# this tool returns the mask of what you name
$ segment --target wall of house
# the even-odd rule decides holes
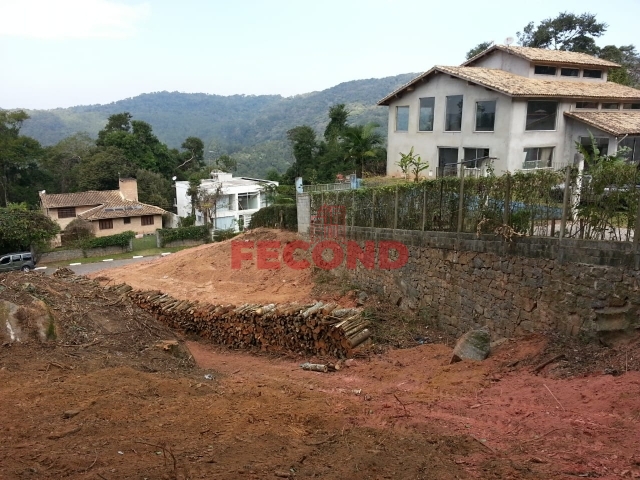
[[[100,229],[99,225],[99,221],[92,221],[92,223],[96,237],[108,236],[118,234],[127,231],[133,231],[138,234],[153,233],[158,229],[162,228],[162,215],[154,215],[154,221],[153,225],[147,225],[143,226],[141,223],[141,217],[131,217],[131,223],[127,224],[124,223],[124,218],[116,218],[112,219],[113,225],[113,229]]]
[[[398,270],[364,269],[360,264],[356,270],[341,270],[359,287],[376,293],[391,303],[421,313],[426,322],[439,326],[455,336],[486,324],[497,338],[535,331],[555,331],[566,334],[593,333],[606,334],[640,327],[640,258],[631,242],[594,241],[535,237],[526,237],[507,242],[492,235],[459,234],[444,232],[428,232],[348,227],[348,236],[359,241],[395,240],[407,245],[410,260]]]
[[[407,153],[414,146],[414,153],[421,155],[422,159],[428,161],[430,166],[422,175],[435,178],[438,165],[438,147],[459,147],[458,158],[463,160],[464,152],[461,148],[489,148],[490,155],[498,158],[494,164],[496,171],[505,170],[510,135],[509,130],[511,123],[511,98],[507,96],[444,74],[438,74],[430,80],[416,86],[415,90],[405,94],[400,98],[392,101],[389,107],[387,174],[397,176],[402,174],[397,162],[400,158],[400,153]],[[496,116],[494,132],[475,132],[476,102],[481,100],[496,100]],[[463,94],[462,132],[445,132],[446,96]],[[432,132],[418,132],[419,120],[419,99],[423,97],[435,97],[434,116],[434,128]],[[396,132],[396,106],[409,106],[409,132]]]
[[[503,70],[518,75],[527,77],[530,76],[531,69],[529,61],[518,56],[506,54],[506,53],[499,50],[494,50],[493,52],[479,59],[469,66]]]

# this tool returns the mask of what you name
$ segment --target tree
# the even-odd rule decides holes
[[[194,137],[188,137],[180,146],[187,151],[182,154],[182,163],[176,167],[181,168],[188,164],[191,167],[199,168],[205,165],[204,160],[204,143],[200,138]]]
[[[414,183],[419,181],[420,172],[424,171],[429,167],[429,163],[422,161],[421,157],[414,153],[414,147],[411,147],[410,151],[406,154],[400,153],[401,159],[396,163],[401,169],[404,174],[406,179],[409,172],[413,173],[414,179]]]
[[[295,161],[293,165],[287,171],[286,176],[292,178],[298,176],[310,177],[304,173],[308,170],[313,169],[314,162],[318,149],[315,132],[309,125],[304,125],[293,128],[287,132],[287,136],[292,148]]]
[[[367,123],[369,124],[351,126],[347,127],[342,136],[344,140],[345,158],[351,160],[355,168],[359,170],[359,175],[361,179],[369,160],[376,158],[379,154],[379,148],[382,144],[384,138],[376,131],[379,125],[374,123]]]
[[[136,175],[138,190],[138,197],[140,202],[157,206],[167,210],[171,209],[173,205],[174,191],[169,180],[162,176],[161,174],[142,169],[138,169]]]
[[[517,32],[518,42],[523,46],[528,47],[552,49],[586,53],[594,56],[599,52],[594,40],[605,33],[608,26],[605,22],[597,22],[595,14],[585,13],[578,15],[572,13],[564,12],[553,18],[548,18],[540,22],[538,26],[531,22],[525,26],[522,32]]]
[[[18,192],[20,184],[28,189],[33,183],[33,178],[30,174],[37,174],[37,163],[42,155],[42,149],[39,143],[33,138],[20,135],[20,131],[24,121],[30,116],[22,110],[12,111],[0,110],[0,185],[2,204],[6,207],[11,201],[24,200],[25,192]]]
[[[26,204],[10,204],[5,208],[0,208],[0,251],[12,251],[27,250],[33,247],[38,248],[44,246],[60,232],[58,224],[39,211],[32,211],[28,210]]]
[[[77,133],[62,140],[55,145],[47,148],[41,165],[50,172],[54,185],[54,191],[51,193],[67,193],[76,190],[76,167],[96,152],[95,140],[94,142],[87,133]]]
[[[326,128],[325,127],[324,137],[327,142],[335,142],[340,137],[347,127],[347,121],[350,113],[345,104],[336,104],[329,108],[329,122]]]
[[[469,50],[466,54],[466,59],[468,60],[483,52],[492,46],[495,43],[492,41],[487,41],[479,43],[476,47],[475,47]]]
[[[114,114],[108,117],[107,123],[103,129],[99,131],[96,143],[99,146],[108,146],[105,142],[109,133],[116,132],[124,132],[129,133],[131,130],[131,123],[132,115],[127,112],[116,114]]]
[[[228,173],[237,171],[238,161],[226,154],[222,155],[215,160],[215,165],[217,169]]]
[[[620,64],[621,68],[611,69],[607,80],[629,86],[636,86],[640,85],[640,55],[637,51],[635,45],[627,45],[618,47],[614,45],[608,45],[600,49],[598,57]]]
[[[106,147],[98,150],[77,166],[77,187],[79,191],[92,190],[114,190],[119,188],[118,181],[120,177],[133,177],[137,169],[122,151],[115,147]]]
[[[202,187],[199,188],[196,198],[196,202],[197,209],[203,213],[204,221],[206,227],[210,222],[212,225],[212,229],[215,231],[216,226],[217,206],[218,201],[222,194],[222,183],[217,183],[213,189],[210,189]]]
[[[77,217],[67,225],[62,233],[62,239],[64,246],[68,243],[76,244],[80,244],[85,240],[90,239],[95,237],[95,233],[93,229],[93,225],[87,220]]]

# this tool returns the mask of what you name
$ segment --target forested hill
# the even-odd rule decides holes
[[[238,159],[238,175],[262,176],[272,167],[283,173],[293,160],[286,139],[286,132],[293,127],[304,124],[311,125],[320,135],[328,121],[328,108],[334,104],[345,103],[351,112],[350,123],[359,124],[373,121],[381,124],[381,133],[386,136],[387,108],[376,106],[376,102],[417,74],[405,74],[392,77],[345,82],[325,90],[285,98],[278,95],[249,96],[245,95],[224,96],[204,94],[189,94],[174,92],[162,92],[146,94],[104,105],[80,106],[62,109],[28,111],[31,118],[25,122],[21,133],[37,139],[44,145],[52,145],[66,137],[80,131],[88,132],[93,138],[103,128],[109,115],[128,111],[136,119],[148,122],[159,139],[171,147],[178,148],[185,137],[196,136],[203,140],[208,156],[212,157],[227,153]]]

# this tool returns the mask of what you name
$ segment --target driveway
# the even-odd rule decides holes
[[[160,255],[156,255],[152,256],[147,256],[142,258],[120,259],[107,262],[98,262],[72,266],[68,265],[66,267],[72,270],[79,275],[84,275],[99,271],[118,267],[142,261],[146,261],[160,257]],[[43,265],[48,267],[43,271],[47,274],[53,274],[58,267]]]

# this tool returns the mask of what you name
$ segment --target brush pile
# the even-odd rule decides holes
[[[342,358],[349,357],[354,349],[368,340],[371,334],[366,320],[359,309],[349,308],[339,308],[338,304],[318,302],[311,304],[290,303],[261,305],[257,304],[229,305],[214,305],[187,300],[179,300],[159,291],[138,291],[125,284],[110,287],[117,293],[129,296],[133,302],[143,309],[153,313],[160,322],[188,333],[194,333],[211,340],[215,343],[233,348],[249,348],[256,347],[265,352],[288,352],[334,356]]]

